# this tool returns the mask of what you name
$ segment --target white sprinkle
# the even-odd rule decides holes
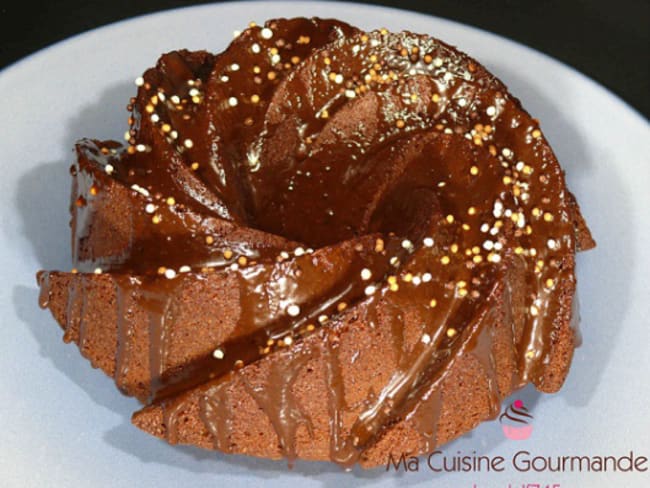
[[[293,304],[289,306],[288,306],[286,310],[288,315],[292,317],[295,317],[299,315],[300,313],[300,307],[297,305]]]
[[[167,268],[164,274],[167,279],[172,279],[176,277],[176,271],[170,268]]]
[[[420,285],[422,281],[421,277],[417,276],[414,276],[412,279],[412,281],[413,285],[418,286]]]
[[[140,144],[136,145],[136,150],[139,152],[144,152],[146,150],[146,146],[143,144]]]
[[[530,313],[533,317],[537,316],[539,312],[538,308],[534,305],[531,305],[530,309]]]
[[[503,215],[503,204],[498,200],[496,200],[494,204],[493,211],[493,213],[494,217],[499,218]]]
[[[502,155],[505,157],[510,157],[512,155],[512,151],[508,148],[503,148],[502,151]]]
[[[524,168],[525,167],[525,163],[522,161],[520,161],[516,163],[515,168],[518,171],[522,171]]]
[[[220,349],[215,349],[213,352],[213,357],[216,359],[223,359],[224,357],[224,351]]]
[[[241,31],[237,30],[234,30],[233,33],[233,38],[236,38],[240,36],[241,35]]]
[[[189,149],[193,147],[193,141],[190,139],[185,139],[184,142],[184,146]]]
[[[293,342],[293,338],[290,336],[286,336],[283,340],[284,344],[288,346],[292,344]]]
[[[147,197],[151,196],[150,195],[149,191],[136,184],[133,184],[131,187],[132,190],[136,191],[141,194]]]
[[[135,80],[135,85],[139,87],[144,85],[144,81],[143,77],[137,77]]]
[[[337,74],[334,79],[335,83],[340,84],[344,81],[344,77],[340,74]]]
[[[355,98],[356,96],[356,92],[353,90],[349,89],[345,91],[345,94],[347,98]]]
[[[261,52],[261,48],[259,44],[255,43],[251,46],[251,51],[256,54],[260,53]]]
[[[328,316],[323,314],[318,317],[318,322],[321,324],[323,324],[327,322],[328,320]]]
[[[493,106],[489,106],[486,110],[487,115],[491,117],[495,115],[496,113],[496,108]]]
[[[522,228],[524,228],[526,223],[524,214],[523,213],[519,213],[517,221],[517,227]]]
[[[184,265],[179,268],[179,272],[184,273],[190,272],[191,270],[190,266],[186,265]]]
[[[102,269],[98,267],[94,269],[94,274],[102,274]]]
[[[427,283],[431,281],[432,279],[432,274],[427,272],[422,275],[422,281],[425,283]]]
[[[294,250],[294,255],[297,257],[299,257],[305,254],[305,250],[301,247],[299,247]]]
[[[496,227],[492,227],[489,232],[490,235],[494,236],[498,234],[499,233],[499,229]]]
[[[464,98],[459,98],[457,102],[460,107],[465,107],[467,103],[466,99]]]
[[[106,164],[104,167],[105,172],[109,175],[111,175],[114,171],[114,167],[110,164]]]
[[[280,58],[279,54],[275,54],[271,56],[271,62],[272,64],[276,64],[280,62],[281,58]]]
[[[555,249],[558,247],[557,243],[558,242],[553,239],[548,239],[547,244],[547,246],[551,249]]]
[[[229,106],[234,107],[238,105],[238,101],[236,97],[230,97],[228,100],[228,102]]]
[[[491,254],[490,259],[491,262],[495,263],[499,263],[501,260],[501,256],[498,254]]]
[[[372,272],[367,268],[363,268],[360,273],[362,280],[366,281],[370,279],[372,276]]]
[[[151,214],[155,213],[156,207],[154,204],[150,203],[146,205],[145,208],[146,213]]]
[[[433,63],[435,67],[441,67],[443,64],[443,60],[440,58],[438,57],[434,59]]]
[[[411,241],[407,239],[404,239],[401,244],[403,248],[408,250],[413,248],[413,245]]]
[[[178,95],[172,95],[170,98],[171,102],[175,104],[179,104],[181,100],[180,99]]]
[[[232,63],[230,67],[231,71],[238,71],[240,68],[240,66],[236,63]]]
[[[165,94],[161,91],[159,91],[157,95],[159,100],[162,102],[163,102],[167,99],[166,98]]]
[[[240,268],[239,267],[238,263],[232,263],[229,268],[230,268],[231,271],[236,271]]]
[[[446,72],[443,77],[444,80],[447,81],[451,81],[453,78],[453,76],[450,72]]]
[[[159,122],[160,118],[158,114],[155,113],[150,116],[151,121],[155,123]]]
[[[425,247],[431,247],[434,245],[434,241],[433,238],[429,237],[427,237],[423,239],[423,243]]]
[[[490,251],[494,248],[494,242],[490,240],[485,240],[487,241],[484,241],[482,246],[485,250]]]
[[[482,224],[480,228],[481,232],[485,233],[488,232],[490,227],[489,224],[485,223],[483,224]]]
[[[172,130],[170,133],[170,135],[172,138],[173,139],[177,139],[178,137],[178,132],[176,130]]]
[[[261,30],[261,34],[262,38],[267,39],[267,40],[272,38],[273,37],[273,33],[271,29],[268,28],[264,28]]]
[[[193,96],[197,96],[201,93],[200,92],[197,88],[191,88],[188,93],[189,93],[190,96],[195,97]]]
[[[222,75],[220,79],[224,83],[229,81],[229,77],[226,75]]]
[[[376,286],[372,285],[368,285],[365,289],[364,291],[367,296],[373,295],[374,294],[376,290]]]
[[[499,251],[503,249],[503,244],[500,242],[498,241],[494,243],[494,250],[495,250]]]
[[[428,334],[426,333],[422,335],[421,341],[425,344],[429,344],[431,341],[431,336]]]
[[[400,261],[399,260],[396,256],[394,256],[390,258],[389,263],[393,266],[398,266]]]
[[[280,257],[285,260],[290,258],[289,254],[286,251],[282,251],[280,254]]]

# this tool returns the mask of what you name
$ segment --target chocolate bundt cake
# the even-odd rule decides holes
[[[40,299],[85,357],[112,377],[121,391],[146,405],[132,416],[134,425],[169,442],[269,458],[329,460],[348,466],[385,464],[388,454],[423,454],[498,415],[501,399],[530,382],[542,392],[557,392],[565,379],[576,343],[575,252],[595,246],[558,163],[537,122],[493,75],[471,57],[432,37],[410,33],[364,32],[337,20],[295,18],[249,26],[223,53],[176,51],[166,54],[136,82],[126,146],[114,141],[83,140],[77,143],[71,203],[73,271],[39,271]]]

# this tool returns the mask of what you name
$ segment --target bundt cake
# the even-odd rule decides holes
[[[132,416],[134,425],[167,441],[268,458],[330,460],[346,466],[385,464],[389,454],[423,454],[498,415],[501,399],[530,382],[543,392],[557,392],[566,376],[576,343],[575,252],[595,246],[561,169],[538,124],[500,82],[478,62],[435,38],[408,32],[362,31],[337,20],[295,18],[274,20],[245,29],[221,55],[181,50],[167,53],[137,81],[137,96],[131,100],[127,142],[81,140],[76,147],[71,204],[73,271],[39,271],[40,300],[92,365],[113,376],[119,389],[146,404]]]

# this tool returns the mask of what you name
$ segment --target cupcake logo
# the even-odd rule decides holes
[[[511,440],[524,440],[529,438],[532,432],[533,427],[530,423],[533,417],[525,406],[522,400],[517,399],[500,415],[499,420],[505,437]]]

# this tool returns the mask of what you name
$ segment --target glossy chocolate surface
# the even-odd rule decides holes
[[[316,353],[327,359],[329,388],[326,394],[331,420],[331,460],[350,466],[395,420],[409,418],[418,424],[428,450],[436,445],[435,424],[439,409],[439,384],[455,360],[470,351],[480,359],[490,381],[492,416],[498,415],[500,400],[494,372],[491,324],[504,318],[511,321],[518,363],[513,388],[531,382],[543,390],[558,326],[576,319],[571,306],[575,289],[574,260],[576,237],[573,211],[561,168],[538,126],[502,84],[473,59],[432,37],[409,33],[365,32],[334,20],[288,19],[248,28],[221,54],[181,51],[167,53],[138,82],[126,144],[85,140],[78,144],[72,203],[74,265],[80,276],[110,272],[117,291],[119,341],[116,382],[129,362],[129,302],[148,310],[151,366],[150,401],[165,403],[172,438],[175,412],[184,404],[183,392],[196,387],[202,390],[201,417],[220,449],[228,451],[229,408],[223,387],[242,367],[273,353],[286,357],[272,372],[274,389],[248,388],[270,419],[288,459],[296,457],[294,438],[297,426],[310,423],[292,399],[291,388],[298,366]],[[166,368],[170,326],[176,318],[169,304],[188,280],[201,280],[213,273],[239,282],[241,314],[235,331],[209,354],[171,371]],[[392,323],[400,364],[382,390],[370,396],[349,433],[340,432],[340,417],[346,409],[333,329],[352,308],[371,322],[379,317]],[[103,251],[98,206],[111,203],[118,191],[125,206],[125,232],[105,231],[124,245]],[[406,310],[422,319],[421,339],[407,349],[400,334]],[[71,292],[69,320],[79,320],[84,298],[83,285]],[[48,306],[48,275],[41,274],[42,306]],[[304,337],[318,337],[307,346]]]

